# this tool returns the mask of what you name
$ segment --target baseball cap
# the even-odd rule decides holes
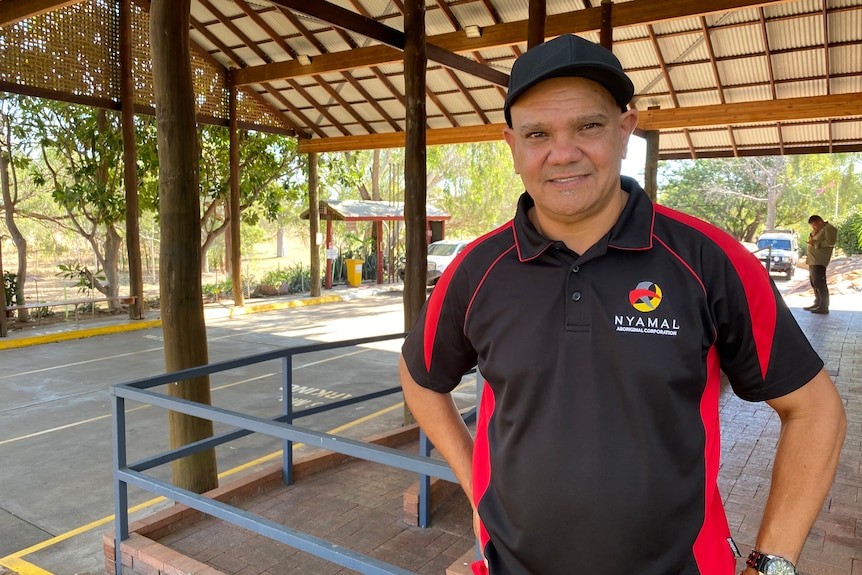
[[[510,109],[514,102],[528,89],[539,82],[556,77],[582,77],[595,81],[607,89],[624,112],[635,91],[633,84],[624,71],[619,61],[612,52],[599,45],[573,34],[565,34],[532,48],[516,59],[511,71],[508,90],[504,104],[504,112],[507,125],[512,126]]]

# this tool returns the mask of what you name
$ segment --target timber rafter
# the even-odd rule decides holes
[[[501,0],[435,0],[426,7],[427,84],[425,88],[428,144],[500,140],[506,80],[513,60],[526,49],[530,34],[548,38],[571,31],[598,42],[603,16],[613,27],[613,48],[636,85],[633,106],[640,111],[639,131],[660,130],[660,157],[702,157],[748,155],[758,150],[792,154],[802,149],[862,150],[862,64],[854,56],[862,46],[862,0],[847,0],[840,5],[802,0],[615,0],[611,8],[597,0],[584,0],[580,10],[561,0],[523,0],[514,6]],[[192,0],[192,51],[223,78],[224,94],[236,87],[247,101],[267,116],[256,121],[247,112],[240,124],[299,136],[302,150],[318,152],[402,146],[408,106],[404,95],[404,3],[351,0],[337,5],[331,0]],[[0,32],[14,32],[16,23],[95,4],[98,0],[0,0]],[[18,79],[13,70],[5,75],[0,55],[0,89],[119,108],[106,91],[69,90]],[[218,110],[199,113],[211,123],[227,123]],[[530,11],[545,15],[543,28],[529,22]],[[153,110],[148,97],[139,95],[136,110]],[[132,0],[146,12],[148,0]]]

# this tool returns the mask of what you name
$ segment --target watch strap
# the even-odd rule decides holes
[[[777,559],[784,561],[793,567],[793,571],[798,572],[792,562],[782,557],[763,553],[756,549],[753,549],[746,560],[746,564],[756,570],[760,573],[764,573],[764,570],[770,560]]]
[[[746,565],[753,568],[762,574],[763,570],[764,564],[767,558],[767,556],[763,554],[759,551],[754,548],[749,555],[746,561]]]

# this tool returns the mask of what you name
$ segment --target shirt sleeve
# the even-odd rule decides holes
[[[837,241],[837,229],[832,225],[827,223],[825,227],[824,236],[824,240],[823,247],[834,247]]]
[[[420,312],[419,318],[409,333],[402,347],[402,354],[409,372],[416,383],[423,387],[442,393],[449,393],[459,384],[464,373],[476,366],[478,355],[465,335],[464,324],[469,299],[467,295],[469,290],[463,270],[450,266],[444,273]]]
[[[764,401],[785,395],[803,386],[823,368],[823,362],[807,339],[766,271],[757,259],[743,249],[726,254],[725,277],[716,279],[723,281],[726,288],[722,293],[710,293],[710,304],[717,328],[716,344],[722,369],[727,375],[736,394],[747,401]]]

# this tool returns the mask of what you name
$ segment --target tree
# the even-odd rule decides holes
[[[518,198],[524,190],[522,182],[513,169],[511,155],[507,146],[502,142],[481,143],[431,147],[428,151],[429,179],[429,203],[450,214],[449,228],[466,237],[474,237],[492,230],[512,218]]]
[[[277,221],[286,206],[298,201],[301,190],[292,183],[304,172],[304,161],[298,153],[295,139],[273,134],[251,131],[239,131],[240,212],[243,223],[252,225],[262,220]],[[229,223],[226,215],[230,192],[229,134],[227,128],[219,126],[201,126],[198,131],[200,152],[200,227],[202,232],[200,242],[202,271],[207,271],[208,251],[224,235]],[[142,205],[150,209],[157,209],[160,190],[156,177],[149,177],[142,182],[141,193]],[[148,158],[156,149],[139,150],[139,157]]]
[[[158,135],[160,222],[162,239],[160,250],[160,307],[163,329],[166,370],[171,371],[208,364],[208,353],[200,272],[200,221],[197,132],[189,46],[190,0],[153,0],[150,11],[150,39],[153,67],[153,79]],[[172,462],[173,484],[200,494],[218,486],[215,450],[211,448]],[[171,411],[169,415],[171,449],[213,436],[213,422]],[[169,384],[169,395],[205,404],[211,404],[209,378],[205,376]]]
[[[4,98],[0,107],[0,129],[2,133],[0,137],[0,194],[4,215],[4,221],[7,229],[16,247],[17,255],[17,266],[15,288],[15,303],[20,306],[25,304],[24,288],[27,280],[27,242],[17,223],[17,211],[21,201],[16,166],[25,166],[30,162],[25,154],[19,153],[19,147],[20,139],[15,137],[17,131],[14,127],[16,120],[14,113],[15,106],[12,100],[8,100]],[[27,321],[29,315],[27,308],[18,310],[18,316],[21,321]],[[4,306],[0,311],[5,317],[6,311]],[[8,306],[12,302],[3,302]]]
[[[123,159],[121,131],[117,114],[104,110],[39,99],[22,99],[20,108],[24,117],[22,126],[37,143],[41,162],[33,165],[34,182],[49,189],[55,202],[64,210],[66,217],[54,220],[56,224],[80,235],[89,243],[98,263],[96,270],[82,269],[95,289],[106,296],[115,298],[119,293],[119,258],[122,245],[121,225],[125,220],[125,193],[123,183]],[[99,271],[105,274],[105,282],[98,280]],[[114,299],[110,304],[115,310],[120,304]]]
[[[660,203],[714,223],[738,239],[753,242],[763,229],[794,229],[802,234],[807,233],[807,218],[812,213],[832,214],[837,220],[839,215],[846,215],[862,198],[862,186],[859,181],[860,154],[821,154],[815,155],[780,156],[664,162],[660,166],[661,186],[658,199]]]
[[[782,157],[744,158],[700,160],[666,163],[661,166],[661,176],[665,181],[658,194],[658,202],[713,223],[741,241],[753,241],[762,226],[771,229],[775,228],[777,203],[785,191],[784,161]]]

